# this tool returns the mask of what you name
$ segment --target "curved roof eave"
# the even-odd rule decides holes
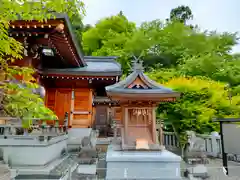
[[[169,91],[166,91],[166,89],[129,89],[120,88],[118,89],[107,90],[107,92],[114,94],[120,93],[127,94],[159,94],[172,95],[176,95],[177,97],[180,96],[180,93],[173,91],[169,89],[167,89]]]
[[[52,19],[62,19],[64,20],[67,27],[69,33],[71,37],[72,42],[76,51],[76,53],[79,59],[79,61],[75,62],[80,66],[78,67],[82,67],[87,66],[86,62],[84,60],[84,56],[82,52],[82,49],[79,43],[77,42],[76,37],[74,31],[73,33],[72,25],[71,23],[68,15],[64,13],[61,13],[53,12],[51,17],[49,18]]]
[[[148,77],[141,71],[135,71],[133,72],[123,80],[113,85],[105,87],[106,91],[114,91],[115,89],[119,89],[124,90],[124,89],[128,90],[127,87],[139,76],[144,82],[145,83],[152,89],[158,90],[160,91],[171,92],[175,92],[172,89],[168,88],[165,87],[160,85],[153,81]],[[150,92],[145,89],[144,91]]]

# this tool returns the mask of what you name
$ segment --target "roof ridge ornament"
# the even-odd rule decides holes
[[[134,59],[130,62],[132,62],[132,67],[131,68],[132,72],[137,71],[142,71],[143,73],[144,69],[143,64],[143,60],[140,59],[141,56],[140,56],[137,58],[134,54],[133,57]]]

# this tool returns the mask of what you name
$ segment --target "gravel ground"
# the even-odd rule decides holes
[[[222,164],[222,160],[220,159],[213,159],[211,160],[210,160],[209,164],[206,165],[208,170],[209,178],[206,180],[240,180],[240,164],[235,162],[228,162],[229,175],[227,176],[223,173]],[[188,178],[182,178],[185,180]],[[184,167],[184,165],[181,166]]]
[[[209,164],[207,165],[210,177],[209,180],[240,180],[240,163],[232,162],[228,161],[229,176],[225,176],[222,169],[222,160],[220,159],[213,159],[215,160],[211,160]]]

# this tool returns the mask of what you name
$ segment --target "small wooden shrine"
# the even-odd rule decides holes
[[[110,86],[106,86],[106,91],[111,100],[118,101],[121,109],[121,125],[122,149],[159,149],[156,137],[156,113],[155,111],[158,103],[165,101],[174,101],[180,94],[168,88],[162,86],[153,81],[146,76],[143,71],[142,61],[136,59],[133,64],[133,71],[126,79],[115,84]]]

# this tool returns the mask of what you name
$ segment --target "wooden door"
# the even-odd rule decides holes
[[[97,106],[96,109],[96,116],[95,123],[96,129],[98,129],[102,135],[102,132],[105,136],[107,132],[106,132],[108,124],[108,116],[107,112],[108,114],[107,108],[109,107],[105,106]]]
[[[72,127],[77,128],[83,128],[92,127],[92,91],[88,88],[79,88],[75,89],[74,110],[73,113]]]
[[[71,100],[71,89],[57,89],[55,99],[56,99],[55,102],[55,112],[59,119],[59,124],[63,125],[64,122],[65,112],[69,112],[68,113],[70,116]]]

